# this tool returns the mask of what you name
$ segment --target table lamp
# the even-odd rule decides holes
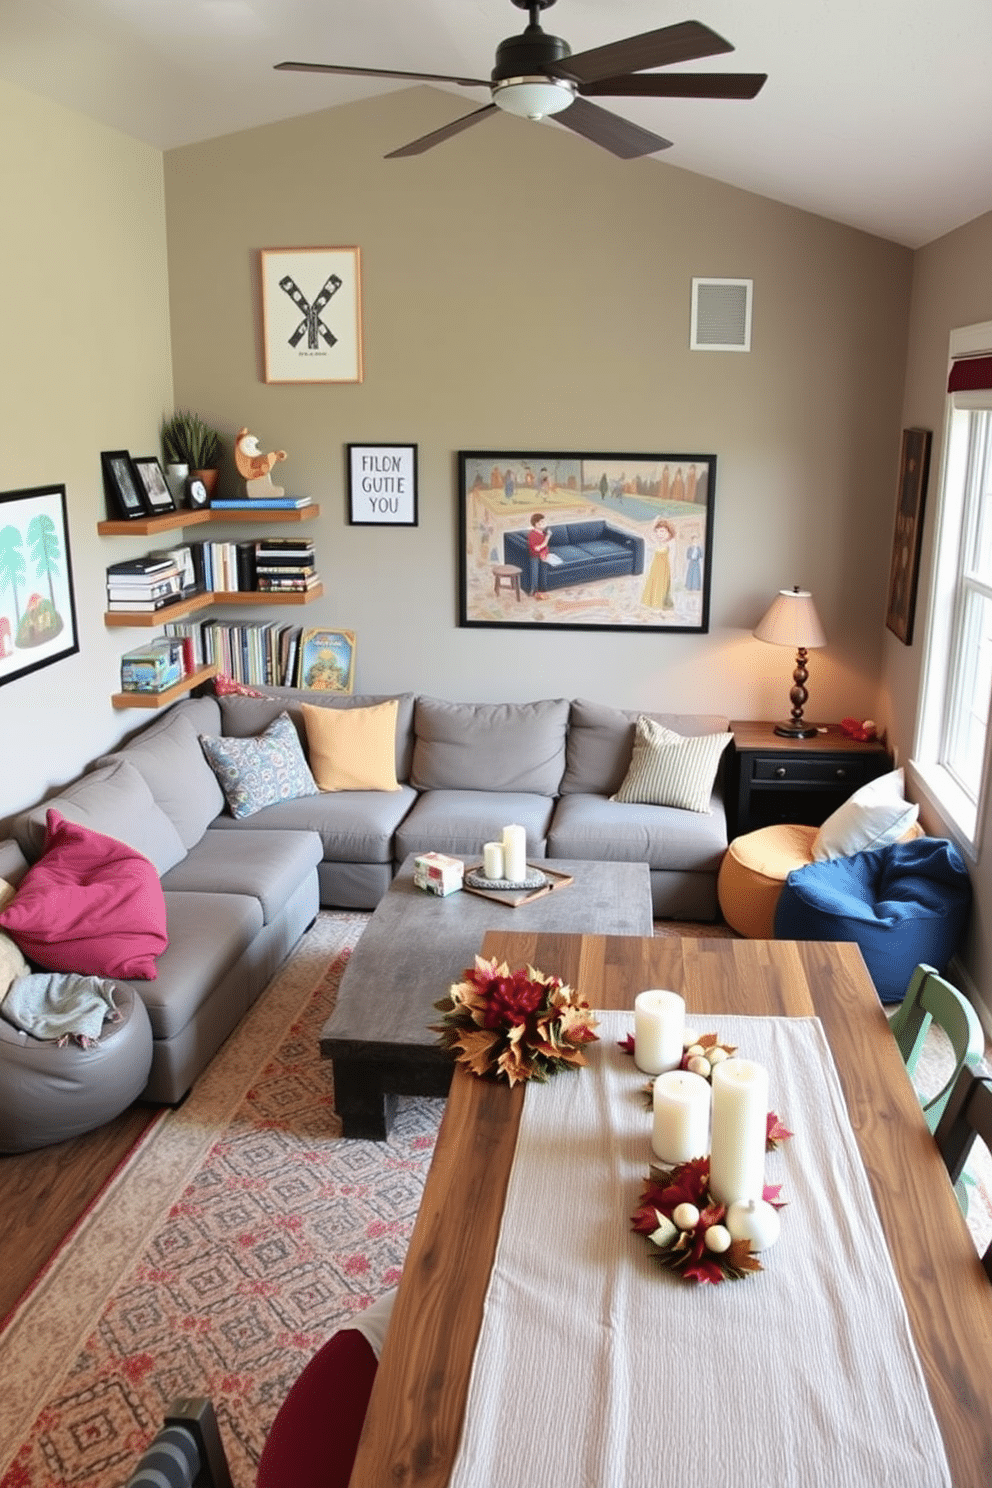
[[[781,590],[753,632],[755,637],[771,644],[784,645],[796,648],[796,662],[790,696],[792,708],[790,721],[775,725],[774,732],[779,735],[797,739],[814,737],[818,727],[805,723],[802,711],[809,695],[805,685],[808,678],[807,663],[807,650],[824,646],[826,638],[810,592],[796,586],[791,590]]]

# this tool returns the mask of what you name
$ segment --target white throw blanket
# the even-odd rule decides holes
[[[54,1040],[64,1044],[71,1038],[85,1047],[99,1039],[105,1020],[118,1021],[121,1016],[114,1003],[114,983],[109,980],[72,973],[43,972],[18,977],[11,984],[0,1006],[0,1013],[13,1025],[41,1040]]]

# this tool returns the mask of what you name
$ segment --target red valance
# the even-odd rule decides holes
[[[983,355],[953,359],[948,382],[948,392],[971,391],[992,389],[992,356]]]

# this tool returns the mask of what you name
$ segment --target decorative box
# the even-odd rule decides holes
[[[121,687],[123,692],[160,692],[181,681],[184,674],[182,640],[163,639],[125,654],[121,656]]]
[[[461,889],[463,884],[464,864],[461,860],[436,852],[429,852],[414,859],[414,882],[416,886],[442,897]]]

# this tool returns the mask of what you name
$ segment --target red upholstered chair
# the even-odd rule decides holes
[[[388,1293],[356,1320],[370,1335],[356,1327],[342,1328],[324,1344],[298,1377],[280,1409],[267,1438],[259,1464],[257,1488],[347,1488],[378,1365],[378,1356],[395,1293]]]

